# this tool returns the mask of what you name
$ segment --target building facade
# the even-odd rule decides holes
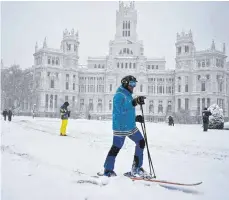
[[[210,48],[204,51],[197,51],[192,37],[192,32],[177,34],[176,41],[176,63],[175,70],[166,69],[166,62],[164,57],[158,58],[151,57],[147,58],[144,54],[144,48],[143,41],[139,40],[136,29],[137,27],[137,12],[133,1],[128,6],[120,1],[119,8],[116,13],[116,31],[114,39],[109,42],[109,54],[103,57],[88,57],[88,62],[86,66],[80,65],[78,61],[79,57],[78,52],[80,42],[78,32],[65,30],[63,33],[63,38],[59,49],[48,48],[46,40],[44,40],[43,47],[38,49],[37,43],[35,47],[33,71],[34,71],[34,87],[33,102],[39,115],[54,116],[59,116],[59,108],[65,101],[69,101],[72,116],[77,116],[82,115],[86,118],[89,113],[92,117],[103,117],[110,118],[112,113],[113,96],[116,90],[120,85],[121,78],[130,74],[137,77],[138,83],[133,95],[143,95],[147,97],[144,107],[145,114],[149,120],[156,121],[164,121],[166,116],[178,112],[182,109],[188,111],[192,116],[196,116],[200,115],[202,109],[216,102],[224,111],[225,117],[228,117],[229,109],[229,66],[226,67],[226,49],[224,43],[222,51],[216,50],[215,45],[213,40]]]

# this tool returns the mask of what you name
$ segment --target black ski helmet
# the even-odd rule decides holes
[[[133,81],[138,82],[136,78],[134,76],[130,75],[123,77],[121,81],[123,87],[126,88],[128,87],[130,81]]]
[[[66,101],[64,104],[66,107],[69,106],[69,103]]]

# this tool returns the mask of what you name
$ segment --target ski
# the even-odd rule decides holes
[[[190,183],[185,183],[173,182],[164,180],[152,179],[145,178],[139,177],[133,177],[125,176],[127,177],[134,181],[140,180],[138,181],[145,181],[157,183],[162,184],[167,184],[181,186],[196,186],[202,184],[202,182]]]

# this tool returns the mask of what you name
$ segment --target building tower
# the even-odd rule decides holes
[[[183,32],[180,34],[177,33],[176,50],[176,56],[175,61],[176,59],[175,80],[175,112],[177,112],[182,109],[187,110],[185,111],[191,110],[191,104],[190,104],[192,100],[191,97],[191,92],[193,89],[192,80],[192,76],[189,74],[192,72],[193,68],[194,58],[195,48],[194,44],[191,29],[188,34]]]
[[[63,39],[61,43],[61,50],[63,51],[64,55],[64,56],[63,66],[66,68],[70,67],[71,68],[77,68],[78,64],[78,58],[79,60],[78,52],[79,44],[78,31],[75,33],[73,28],[69,33],[67,29],[65,29],[65,30],[63,33]]]
[[[116,11],[116,30],[115,39],[120,39],[122,38],[129,39],[132,41],[136,41],[137,39],[136,24],[137,26],[137,12],[135,9],[134,1],[129,3],[131,4],[127,5],[123,2],[119,2],[119,9],[120,10]]]

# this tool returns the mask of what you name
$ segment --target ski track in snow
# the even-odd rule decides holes
[[[30,199],[53,199],[57,200],[70,199],[88,199],[147,199],[202,199],[211,200],[216,199],[225,200],[229,199],[228,187],[229,183],[229,174],[228,170],[229,164],[229,131],[215,131],[211,130],[207,133],[203,133],[201,127],[196,125],[177,125],[168,128],[167,124],[146,124],[149,146],[156,174],[159,179],[171,180],[181,182],[190,182],[203,181],[202,185],[190,188],[184,187],[176,187],[168,185],[149,184],[141,181],[135,182],[130,181],[126,177],[120,176],[111,179],[91,177],[102,168],[105,157],[111,145],[112,139],[111,122],[107,121],[69,120],[68,133],[68,137],[60,137],[59,133],[60,119],[53,119],[37,118],[33,119],[28,117],[15,117],[11,123],[1,120],[2,126],[1,135],[2,142],[1,146],[2,158],[2,199],[12,200],[17,199],[29,200]],[[133,159],[134,145],[130,140],[126,139],[124,146],[117,159],[116,164],[116,172],[120,175],[129,170]],[[148,164],[147,155],[145,151],[144,165],[147,170]]]

